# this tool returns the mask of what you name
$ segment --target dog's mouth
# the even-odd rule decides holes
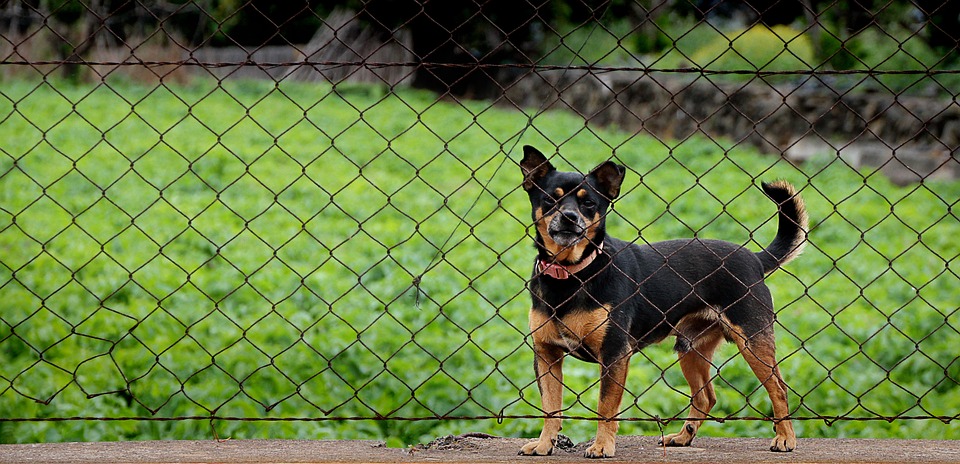
[[[548,233],[551,239],[559,246],[564,248],[571,247],[575,245],[585,238],[587,228],[585,223],[580,218],[575,222],[558,214],[551,222],[548,228]]]
[[[556,231],[550,233],[551,239],[560,246],[566,248],[574,245],[583,239],[583,233],[578,233],[571,231]]]

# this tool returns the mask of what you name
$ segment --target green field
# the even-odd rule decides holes
[[[785,178],[801,188],[811,215],[810,244],[802,257],[768,279],[779,308],[779,352],[795,418],[921,416],[955,417],[960,406],[957,315],[960,184],[935,182],[898,188],[879,175],[854,170],[827,154],[798,168],[777,158],[702,137],[674,142],[594,126],[569,113],[539,114],[527,129],[528,115],[478,102],[461,105],[410,89],[388,92],[380,87],[199,81],[183,86],[53,84],[23,81],[3,81],[0,110],[0,442],[212,438],[209,417],[266,419],[213,421],[220,438],[383,438],[393,446],[426,441],[443,434],[479,431],[508,436],[535,436],[541,427],[538,419],[489,417],[538,415],[538,400],[525,324],[528,299],[523,286],[532,264],[528,203],[519,185],[520,143],[563,154],[558,167],[588,169],[612,155],[630,168],[623,193],[607,223],[612,235],[641,242],[692,236],[726,239],[760,249],[775,232],[774,208],[758,188],[759,180]],[[634,357],[624,408],[622,433],[659,434],[655,419],[686,416],[687,387],[666,343]],[[801,437],[960,438],[957,428],[934,420],[812,421],[795,422]],[[729,345],[717,355],[718,417],[765,417],[770,401]],[[596,366],[571,360],[566,367],[568,415],[592,417],[596,399]],[[768,421],[729,420],[702,428],[703,435],[769,436]],[[592,438],[592,420],[567,422],[564,432],[578,442]],[[19,419],[66,418],[194,418],[171,421],[19,421]],[[476,420],[342,420],[386,418],[429,419],[441,416],[488,418]]]

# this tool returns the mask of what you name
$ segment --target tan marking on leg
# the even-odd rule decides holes
[[[585,451],[584,456],[588,458],[602,458],[615,456],[615,446],[616,436],[620,423],[614,419],[619,415],[622,398],[624,392],[629,364],[630,354],[624,354],[608,362],[601,360],[601,371],[600,394],[598,406],[598,414],[602,420],[598,424],[597,434],[593,444]]]
[[[691,389],[691,407],[688,415],[689,419],[685,421],[680,431],[663,437],[661,443],[665,446],[689,446],[702,424],[701,418],[706,418],[716,402],[716,396],[711,381],[712,358],[716,349],[724,339],[723,334],[718,326],[714,326],[694,339],[691,351],[678,354],[681,369]]]
[[[776,360],[775,349],[775,341],[772,329],[757,334],[748,339],[740,327],[730,324],[729,331],[740,352],[764,387],[767,391],[773,406],[775,437],[771,443],[771,451],[789,452],[796,448],[797,442],[792,423],[789,419],[782,419],[789,415],[789,408],[787,400],[787,387],[782,377]]]
[[[548,417],[560,413],[562,408],[562,366],[564,354],[562,349],[547,341],[557,336],[556,330],[549,318],[536,311],[530,311],[530,323],[533,336],[535,358],[534,365],[539,390],[541,395],[542,411],[545,415],[543,428],[539,438],[523,446],[518,454],[525,455],[551,455],[558,434],[562,426],[560,417]]]
[[[534,310],[530,310],[528,317],[528,323],[535,346],[538,344],[555,344],[560,337],[552,318],[540,311]]]

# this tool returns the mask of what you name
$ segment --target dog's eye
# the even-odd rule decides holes
[[[545,196],[543,199],[542,204],[543,202],[543,207],[548,210],[551,209],[556,206],[556,200],[553,198],[549,196]]]
[[[596,208],[598,204],[594,201],[589,199],[582,202],[582,206],[586,208],[591,210]]]

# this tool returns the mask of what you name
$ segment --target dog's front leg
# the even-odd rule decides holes
[[[601,362],[601,372],[600,393],[598,409],[598,413],[601,419],[598,423],[598,431],[593,444],[585,451],[584,456],[588,458],[602,458],[615,456],[615,442],[619,424],[615,419],[619,413],[626,380],[629,363],[629,354],[623,354],[609,363]]]
[[[534,340],[534,348],[535,358],[534,367],[541,396],[542,410],[547,416],[544,420],[544,426],[539,438],[523,446],[519,453],[521,455],[551,455],[561,427],[561,418],[548,416],[559,414],[562,407],[562,364],[564,354],[562,350],[554,346],[545,344],[537,340],[535,335]]]

